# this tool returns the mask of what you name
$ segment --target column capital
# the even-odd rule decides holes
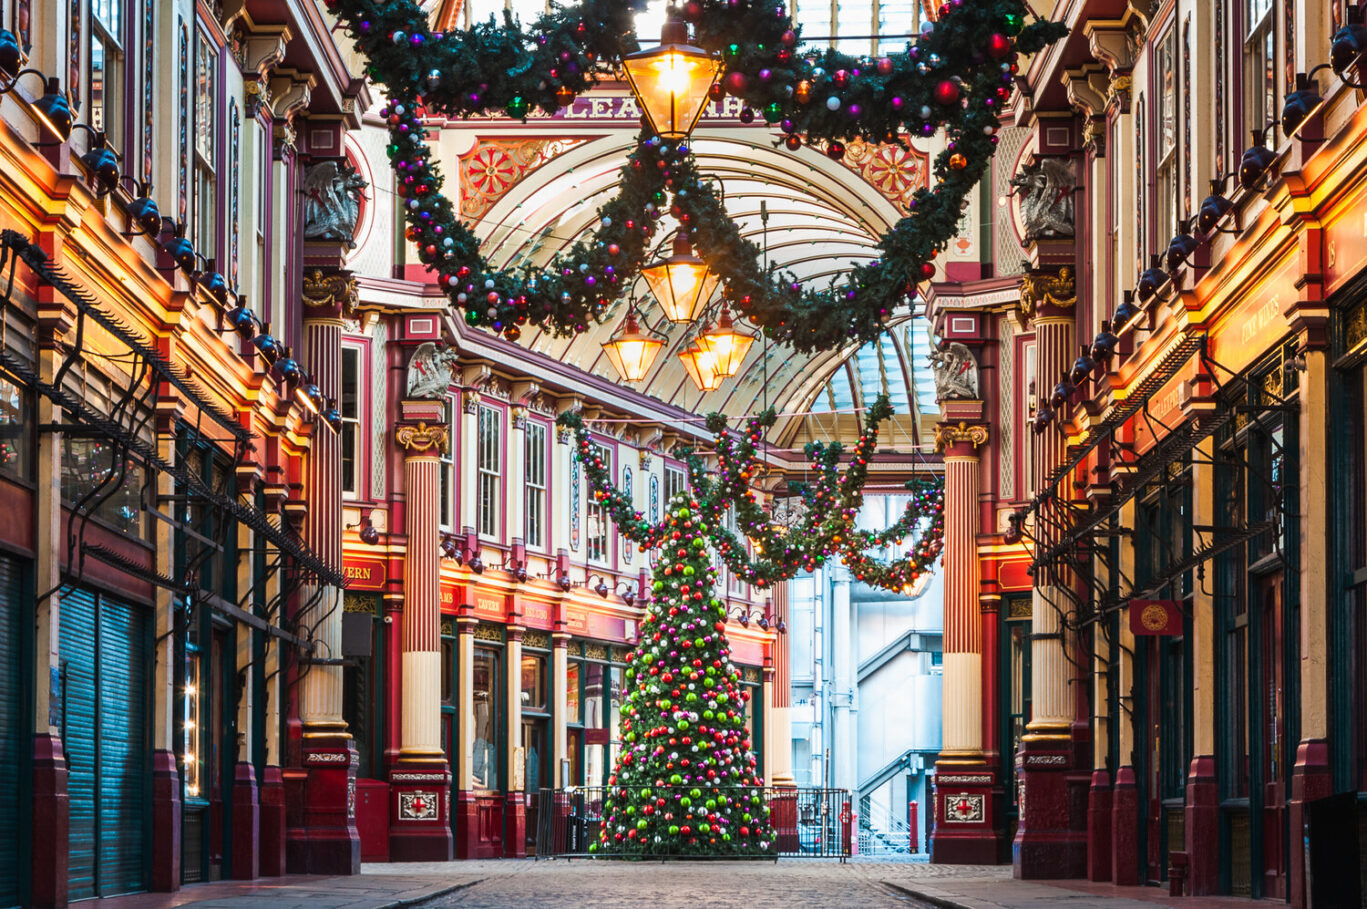
[[[980,424],[969,424],[964,421],[957,424],[941,423],[936,425],[934,432],[935,446],[937,452],[947,452],[967,446],[969,455],[979,446],[986,444],[989,435],[987,426]]]
[[[301,294],[304,308],[304,320],[334,319],[339,320],[353,316],[358,296],[354,277],[345,271],[314,268],[305,272]]]
[[[1073,268],[1064,265],[1055,272],[1034,270],[1022,275],[1019,302],[1020,313],[1027,319],[1034,317],[1039,310],[1041,314],[1049,310],[1071,310],[1077,302],[1076,286]]]
[[[449,435],[446,427],[439,425],[430,425],[425,422],[400,424],[395,431],[395,442],[404,452],[406,457],[433,456],[446,453],[449,448]]]

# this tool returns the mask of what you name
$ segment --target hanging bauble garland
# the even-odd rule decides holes
[[[949,0],[907,51],[875,59],[805,50],[783,5],[747,0],[690,0],[683,6],[700,46],[723,55],[727,74],[713,91],[734,93],[782,132],[788,148],[817,144],[836,158],[851,139],[880,142],[947,129],[948,144],[932,166],[939,183],[912,196],[910,213],[879,241],[880,259],[854,267],[842,283],[823,289],[804,287],[790,276],[761,268],[756,247],[743,239],[714,191],[699,176],[687,147],[644,135],[621,177],[619,195],[601,208],[599,228],[542,271],[493,269],[480,253],[479,242],[441,190],[443,180],[428,144],[423,117],[502,113],[521,118],[536,109],[552,112],[615,71],[623,56],[637,49],[631,0],[591,0],[547,12],[526,32],[510,19],[478,25],[467,31],[433,32],[421,7],[412,0],[326,0],[368,60],[368,75],[389,93],[383,114],[392,138],[388,150],[404,205],[407,235],[468,323],[511,334],[530,323],[560,335],[585,331],[632,284],[666,210],[688,231],[700,256],[722,277],[725,297],[771,337],[804,352],[874,338],[916,283],[934,274],[933,260],[955,235],[966,195],[983,178],[995,146],[999,115],[1010,94],[1018,55],[1033,53],[1067,33],[1061,24],[1027,20],[1024,0]]]
[[[707,541],[737,579],[764,590],[803,571],[813,571],[835,556],[861,580],[870,585],[902,592],[930,569],[943,547],[943,482],[938,479],[919,479],[908,482],[909,500],[899,521],[879,533],[857,528],[869,466],[875,458],[880,424],[894,412],[886,396],[880,396],[865,413],[863,430],[842,468],[845,451],[841,444],[810,443],[804,448],[812,480],[788,483],[788,490],[801,504],[801,515],[792,526],[778,526],[772,513],[759,503],[753,487],[763,467],[759,447],[765,431],[773,426],[777,417],[772,408],[748,419],[741,431],[729,431],[725,415],[710,413],[704,423],[712,434],[716,465],[709,465],[699,451],[682,447],[674,453],[686,463],[695,513]],[[614,522],[619,533],[647,551],[666,545],[669,531],[635,509],[631,497],[616,488],[580,417],[572,412],[561,415],[558,423],[576,433],[578,459],[583,464],[591,495]],[[905,547],[902,554],[884,562],[877,553],[895,546]],[[727,528],[726,512],[734,511],[736,532]]]

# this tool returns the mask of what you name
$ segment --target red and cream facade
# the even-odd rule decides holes
[[[1345,18],[1344,3],[1087,2],[1054,4],[1072,35],[1022,68],[1023,91],[1005,122],[989,195],[998,201],[990,263],[933,288],[929,309],[938,337],[969,346],[980,370],[980,401],[946,401],[940,434],[946,459],[946,752],[939,765],[933,861],[1010,860],[1021,878],[1084,877],[1123,884],[1176,882],[1187,894],[1233,893],[1308,905],[1319,894],[1360,892],[1364,778],[1363,697],[1367,655],[1359,523],[1363,510],[1363,223],[1367,190],[1361,93],[1324,66],[1315,76],[1323,102],[1288,137],[1279,127],[1266,134],[1275,156],[1266,174],[1246,189],[1233,179],[1251,131],[1278,117],[1296,79],[1329,59],[1330,38]],[[1108,365],[1091,369],[1075,390],[1055,388],[1173,237],[1189,226],[1196,249],[1165,263]],[[981,727],[966,735],[949,718],[971,716],[968,685],[953,683],[952,636],[959,613],[981,618]],[[1032,212],[1010,178],[1045,161],[1069,178],[1048,183],[1052,204],[1068,199],[1072,230],[1027,237]],[[1213,179],[1222,198],[1204,236],[1192,224]],[[960,774],[961,743],[980,741],[984,772]],[[954,465],[980,465],[980,486],[973,490]],[[1041,408],[1059,412],[1036,432],[1031,423]]]

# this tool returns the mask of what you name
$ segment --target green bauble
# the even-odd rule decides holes
[[[763,117],[767,123],[775,123],[782,119],[783,113],[782,106],[777,102],[772,102],[764,106],[762,111]]]
[[[522,119],[526,117],[530,109],[530,105],[522,96],[518,95],[513,97],[507,104],[505,108],[508,115],[513,118]]]
[[[1024,18],[1020,13],[1007,13],[1004,17],[1004,31],[1009,35],[1014,36],[1020,33],[1024,24]]]
[[[468,310],[465,315],[465,320],[469,326],[477,326],[480,322],[480,316],[478,312],[474,310]]]

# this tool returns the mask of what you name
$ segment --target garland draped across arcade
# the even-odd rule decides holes
[[[516,338],[528,323],[561,335],[583,332],[629,289],[649,253],[666,211],[722,282],[724,300],[772,338],[805,352],[873,339],[917,285],[934,273],[933,261],[955,235],[967,193],[981,180],[995,147],[999,112],[1011,92],[1018,54],[1031,54],[1064,35],[1064,27],[1048,21],[1027,22],[1024,0],[949,0],[905,52],[873,59],[847,56],[832,49],[805,49],[784,7],[771,0],[690,0],[680,9],[701,49],[722,56],[726,73],[712,94],[731,93],[778,128],[788,149],[814,145],[837,159],[850,139],[891,143],[946,128],[949,142],[933,163],[938,184],[915,193],[909,214],[879,241],[880,258],[851,268],[844,280],[827,288],[810,287],[758,261],[759,250],[741,235],[683,141],[666,141],[646,131],[621,174],[619,194],[600,209],[598,228],[543,269],[497,270],[482,256],[477,238],[442,191],[443,177],[428,144],[424,117],[500,113],[525,118],[534,108],[552,113],[617,69],[638,47],[631,20],[639,5],[629,0],[591,0],[556,8],[525,29],[509,17],[464,31],[433,32],[421,7],[412,0],[326,0],[368,60],[368,75],[388,91],[389,154],[404,207],[408,238],[466,320]]]
[[[629,653],[622,729],[624,745],[610,779],[601,838],[594,851],[631,855],[763,855],[774,847],[774,833],[744,722],[745,698],[737,667],[730,661],[725,600],[716,590],[717,577],[708,546],[735,575],[762,589],[837,557],[868,583],[901,590],[929,569],[941,550],[943,534],[943,487],[938,481],[912,481],[911,500],[902,518],[886,532],[873,534],[855,527],[881,422],[893,413],[885,395],[868,408],[862,433],[842,472],[840,443],[806,446],[813,482],[788,486],[800,505],[796,522],[783,528],[758,501],[752,486],[763,468],[758,449],[763,432],[776,421],[772,409],[748,420],[743,432],[729,433],[723,415],[709,414],[706,425],[714,434],[715,469],[701,453],[683,448],[677,452],[687,463],[691,494],[672,497],[662,521],[654,521],[633,508],[631,498],[616,488],[579,415],[564,413],[558,421],[576,432],[576,457],[583,463],[592,493],[625,538],[655,553],[651,598],[641,623],[639,644]],[[900,542],[911,537],[906,554],[884,563],[874,551]],[[751,541],[758,556],[751,556],[743,539],[726,527],[726,512],[733,510],[740,533]]]

